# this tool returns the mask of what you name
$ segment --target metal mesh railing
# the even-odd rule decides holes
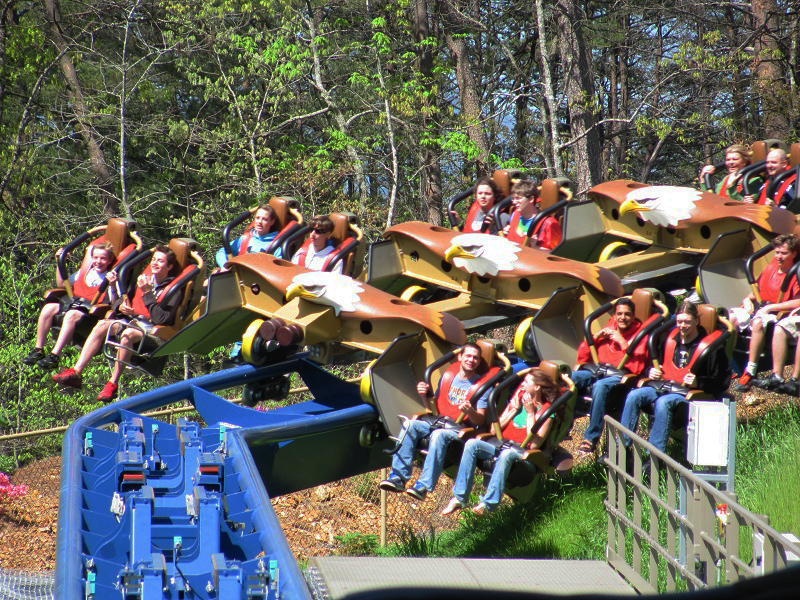
[[[606,505],[608,520],[607,560],[641,593],[672,591],[687,588],[691,590],[730,583],[785,567],[790,553],[800,557],[800,548],[769,526],[768,520],[749,511],[737,503],[735,495],[717,489],[610,417],[605,416],[608,453],[604,463],[609,470]],[[760,555],[753,550],[756,538],[764,546]],[[632,440],[630,447],[622,443],[622,435]],[[649,464],[643,457],[645,452],[649,454]]]
[[[54,585],[53,575],[49,573],[42,574],[11,570],[0,569],[0,597],[4,600],[49,600],[54,597],[53,593]]]

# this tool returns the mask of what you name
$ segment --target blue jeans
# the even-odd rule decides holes
[[[473,486],[476,465],[478,460],[490,459],[495,456],[496,447],[482,440],[472,439],[466,443],[453,490],[453,494],[461,503],[466,504]],[[522,458],[520,452],[513,448],[508,448],[501,453],[497,460],[485,493],[481,500],[490,511],[496,509],[502,499],[504,491],[506,478],[513,464]]]
[[[655,413],[650,435],[649,442],[659,450],[664,451],[668,440],[673,411],[679,404],[687,402],[684,396],[677,394],[666,394],[659,397],[656,389],[648,387],[636,388],[628,394],[622,416],[622,425],[635,432],[638,423],[639,413],[643,407],[655,403]],[[630,440],[626,435],[625,444],[630,445]]]
[[[599,439],[602,433],[604,424],[603,420],[606,413],[606,406],[607,400],[613,388],[620,384],[621,378],[616,376],[611,376],[599,380],[594,383],[591,388],[591,407],[589,424],[584,435],[584,439],[596,443]],[[583,370],[577,370],[572,373],[572,379],[577,387],[587,387],[592,383],[593,376],[589,371]]]
[[[438,429],[432,430],[431,426],[424,421],[414,420],[407,424],[408,431],[401,444],[399,451],[393,456],[391,476],[398,476],[405,484],[409,479],[412,473],[414,454],[419,441],[430,433],[431,437],[427,456],[424,463],[422,473],[417,482],[430,492],[434,489],[443,469],[447,448],[451,441],[458,437],[458,431],[446,429]]]

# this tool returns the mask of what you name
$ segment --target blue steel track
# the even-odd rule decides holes
[[[309,592],[270,503],[270,498],[387,466],[390,458],[382,451],[388,440],[365,448],[358,442],[360,430],[378,425],[376,409],[361,401],[357,387],[330,374],[302,356],[260,368],[248,365],[175,383],[104,407],[73,422],[63,441],[54,597],[65,600],[116,597],[135,599],[219,598],[310,599]],[[296,372],[308,386],[312,400],[268,411],[258,411],[231,403],[213,392]],[[140,415],[185,400],[192,401],[207,427],[180,420],[178,427]]]

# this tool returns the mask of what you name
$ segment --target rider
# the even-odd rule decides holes
[[[515,208],[510,218],[510,223],[504,227],[504,234],[508,239],[525,245],[530,238],[530,245],[548,250],[555,248],[562,240],[562,231],[557,219],[553,215],[549,215],[537,223],[535,231],[529,238],[528,233],[535,218],[539,213],[539,199],[538,188],[534,181],[524,180],[515,183],[512,187],[512,202]]]
[[[21,361],[27,365],[35,365],[43,369],[52,369],[57,367],[61,352],[71,340],[77,324],[86,313],[86,309],[106,279],[111,282],[116,280],[116,273],[108,271],[115,259],[111,242],[93,244],[89,249],[92,265],[84,272],[83,267],[69,278],[75,296],[63,298],[70,303],[63,318],[60,332],[52,352],[46,356],[43,350],[47,335],[52,327],[55,317],[64,305],[59,302],[48,302],[42,309],[37,326],[36,345],[33,351]],[[111,287],[108,291],[108,297],[113,301],[117,292]],[[57,272],[57,287],[63,287],[65,283]],[[64,248],[60,248],[56,254],[60,257]]]
[[[271,231],[277,219],[276,211],[269,205],[260,205],[255,212],[253,223],[253,228],[246,232],[231,244],[234,256],[256,252],[265,252],[276,238],[278,231]],[[219,267],[223,268],[228,259],[225,248],[220,248],[216,254],[215,259]],[[281,258],[281,248],[276,248],[272,253],[275,257]]]
[[[333,222],[326,216],[315,216],[309,222],[310,232],[309,236],[310,242],[303,245],[292,257],[292,262],[312,270],[320,271],[324,268],[326,257],[334,251],[335,245],[331,238],[334,228]],[[342,273],[344,262],[340,261],[333,267],[333,272]]]
[[[729,367],[724,345],[705,358],[696,373],[691,372],[694,362],[703,351],[701,343],[708,334],[700,324],[698,306],[686,300],[676,312],[675,327],[668,335],[665,341],[662,366],[650,368],[648,378],[655,381],[671,381],[690,389],[700,389],[709,394],[716,396],[724,391],[728,381]],[[655,404],[655,415],[649,439],[650,443],[661,451],[665,451],[674,409],[679,405],[687,402],[685,394],[644,385],[632,390],[627,396],[620,423],[632,431],[636,431],[640,411],[644,406]],[[630,445],[630,439],[626,439],[625,444]]]
[[[725,161],[725,165],[728,171],[726,175],[717,185],[715,189],[711,190],[707,189],[703,177],[706,174],[712,175],[716,172],[716,168],[712,165],[706,165],[700,170],[701,189],[705,191],[714,191],[716,194],[738,200],[743,200],[743,185],[740,170],[749,164],[751,154],[745,146],[740,144],[736,144],[726,148]]]
[[[551,405],[558,395],[558,387],[546,373],[539,369],[532,369],[526,376],[511,398],[499,421],[500,429],[504,431],[504,437],[520,443],[524,442],[530,429]],[[498,457],[485,493],[471,512],[480,515],[494,511],[502,499],[505,487],[505,482],[512,465],[523,458],[523,452],[540,448],[545,444],[556,417],[555,412],[537,429],[526,448],[512,447],[504,449]],[[485,460],[493,458],[496,452],[496,446],[480,439],[470,439],[466,443],[453,488],[453,497],[443,511],[441,515],[448,515],[466,507],[473,486],[475,469],[478,460]]]
[[[767,325],[776,321],[781,313],[789,312],[800,306],[800,286],[794,277],[782,299],[781,289],[796,259],[800,245],[800,238],[792,234],[781,234],[771,241],[774,251],[774,257],[758,278],[756,285],[761,297],[761,303],[757,305],[757,299],[754,292],[745,297],[741,306],[730,309],[731,323],[742,332],[749,326],[751,330],[748,362],[744,372],[733,388],[737,391],[745,391],[749,390],[757,370],[757,364],[766,340]]]
[[[496,234],[507,226],[510,218],[507,213],[500,213],[500,223],[495,223],[491,210],[495,204],[503,199],[501,190],[490,177],[483,177],[477,180],[475,188],[475,201],[469,209],[463,229],[463,233],[473,233],[482,232],[492,234]]]
[[[793,174],[783,181],[779,189],[775,191],[774,198],[767,198],[767,192],[771,183],[784,172],[790,168],[787,153],[783,150],[779,148],[775,148],[768,153],[766,159],[766,169],[768,176],[767,180],[763,182],[756,197],[749,195],[744,197],[745,202],[754,202],[769,206],[778,206],[791,204],[797,196],[796,186],[792,185],[796,179]]]
[[[170,276],[170,270],[176,262],[176,256],[173,251],[159,244],[154,249],[149,266],[151,275],[140,274],[132,301],[125,297],[112,317],[100,321],[91,332],[84,345],[75,366],[53,376],[54,381],[65,387],[78,389],[82,387],[81,374],[93,356],[99,352],[105,342],[108,330],[113,327],[112,334],[120,336],[120,344],[111,377],[97,398],[101,402],[109,402],[117,397],[119,380],[129,358],[134,344],[142,339],[143,332],[151,332],[158,325],[168,325],[173,323],[182,299],[182,293],[174,294],[165,306],[157,302],[175,278]],[[125,324],[134,322],[139,327],[126,327]]]
[[[590,421],[578,450],[583,453],[590,453],[594,451],[602,433],[607,400],[613,391],[620,388],[621,377],[616,375],[605,377],[592,383],[594,376],[590,370],[581,369],[579,365],[593,362],[588,343],[584,340],[578,348],[577,365],[571,376],[576,387],[585,388],[591,387],[591,404]],[[642,322],[635,317],[635,305],[631,299],[622,297],[616,302],[613,316],[606,326],[593,337],[599,363],[617,366],[624,359],[630,343],[642,327]],[[644,371],[648,358],[646,339],[643,339],[637,346],[631,356],[624,364],[625,369],[638,376]]]
[[[378,484],[380,488],[388,491],[401,492],[406,489],[406,483],[411,476],[414,453],[419,441],[430,434],[430,444],[421,475],[416,484],[408,489],[406,493],[423,501],[428,491],[432,491],[437,483],[444,465],[446,450],[451,441],[458,437],[458,431],[444,428],[434,429],[432,425],[422,420],[412,420],[405,424],[400,447],[393,458],[391,471],[387,479]],[[441,400],[443,394],[455,412],[462,412],[471,426],[479,427],[484,424],[490,389],[479,398],[475,397],[475,386],[483,376],[477,371],[481,361],[481,350],[475,343],[467,343],[462,347],[458,359],[459,368],[457,374],[449,381],[441,379],[435,397]],[[424,382],[418,382],[417,391],[425,405],[431,387]]]

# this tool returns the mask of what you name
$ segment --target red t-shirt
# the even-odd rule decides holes
[[[553,250],[562,240],[562,233],[560,225],[555,217],[551,215],[544,218],[538,225],[535,233],[536,239],[535,245],[543,249]]]
[[[607,336],[599,340],[595,339],[595,346],[597,350],[599,363],[618,366],[625,354],[625,350],[618,344]],[[644,371],[648,361],[648,353],[645,337],[638,345],[624,366],[632,373],[639,375]],[[577,364],[594,362],[587,343],[584,339],[578,349]],[[630,342],[643,326],[640,320],[636,319],[628,330],[621,333],[626,342]],[[606,326],[619,330],[616,320],[612,317]]]
[[[762,301],[769,303],[775,303],[779,302],[781,287],[787,274],[778,272],[778,263],[774,258],[767,266],[758,278],[757,284],[761,297]],[[784,296],[780,301],[786,301],[798,298],[800,295],[800,286],[796,278],[793,278]]]

